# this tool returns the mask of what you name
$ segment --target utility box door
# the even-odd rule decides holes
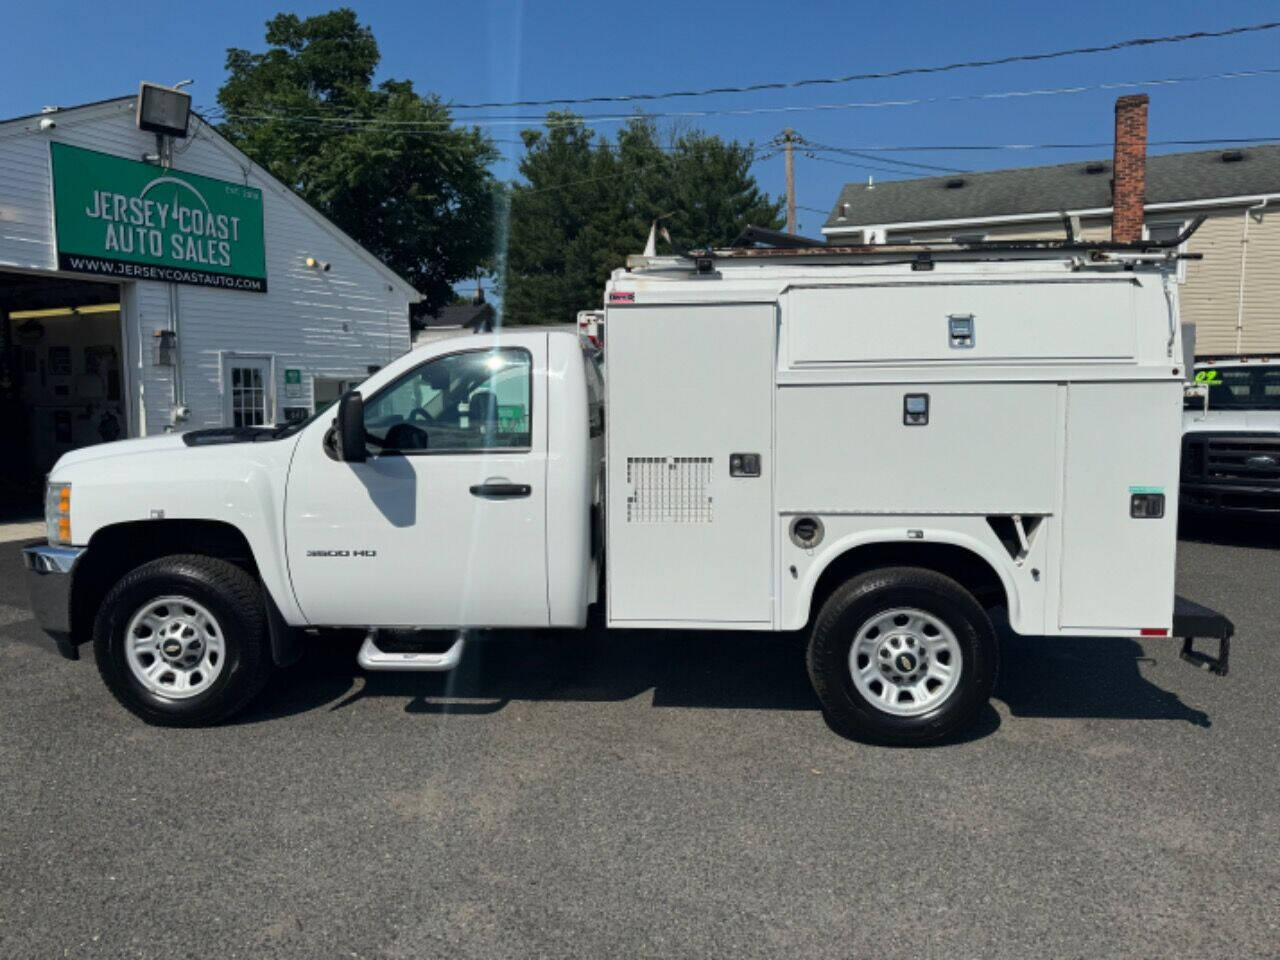
[[[1173,610],[1179,481],[1177,452],[1181,437],[1181,383],[1171,382],[1073,384],[1069,386],[1063,526],[1060,627],[1130,629],[1169,627]],[[1165,514],[1159,518],[1130,516],[1133,494],[1164,494]]]
[[[607,560],[610,622],[669,621],[734,624],[769,624],[772,619],[772,416],[776,314],[775,305],[742,305],[629,307],[610,309],[607,366],[608,505]]]

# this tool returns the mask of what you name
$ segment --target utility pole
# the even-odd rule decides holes
[[[786,232],[792,236],[796,231],[795,206],[795,192],[793,146],[795,135],[793,129],[787,127],[784,131],[785,158],[786,198]]]

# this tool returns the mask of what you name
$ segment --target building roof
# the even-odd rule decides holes
[[[1112,163],[1111,159],[874,183],[873,187],[862,183],[846,183],[822,231],[829,232],[872,226],[973,220],[1041,214],[1052,217],[1063,211],[1107,210],[1111,207]],[[1152,205],[1280,193],[1280,143],[1252,147],[1150,156],[1147,161],[1146,204]],[[846,217],[839,216],[847,203]]]
[[[134,100],[134,95],[106,98],[101,100],[88,102],[70,107],[51,106],[43,109],[39,113],[26,114],[13,117],[0,119],[0,126],[11,123],[43,118],[55,113],[60,113],[70,110],[76,110],[99,106],[105,104]]]
[[[424,328],[469,328],[478,332],[481,326],[491,327],[495,314],[493,306],[486,302],[479,303],[453,304],[444,306],[438,309],[435,314],[426,314],[422,318]]]

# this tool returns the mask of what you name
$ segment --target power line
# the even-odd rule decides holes
[[[1211,31],[1201,31],[1153,37],[1132,38],[1111,43],[1045,52],[1028,53],[930,66],[909,67],[885,71],[859,73],[836,77],[764,82],[693,90],[546,99],[449,104],[454,109],[483,109],[517,107],[535,107],[571,104],[634,102],[791,89],[820,85],[832,85],[871,80],[887,79],[1029,62],[1038,62],[1073,56],[1111,52],[1140,47],[1174,44],[1198,40],[1220,38],[1273,30],[1280,27],[1280,20]]]
[[[910,175],[913,171],[864,163],[860,163],[819,156],[809,153],[807,158],[821,162],[837,165],[881,172],[904,177]]]
[[[631,169],[609,174],[575,180],[544,187],[533,187],[523,184],[512,184],[513,188],[519,190],[522,196],[562,189],[581,184],[621,178],[633,174],[637,170]],[[753,163],[761,151],[756,148],[749,151]],[[653,161],[641,164],[638,169],[647,170],[653,166]]]
[[[991,144],[898,145],[892,146],[859,146],[856,150],[867,154],[901,152],[995,151],[1017,151],[1071,149],[1110,149],[1114,144],[1110,141],[1099,142],[1027,144],[1023,143]],[[1150,140],[1147,146],[1205,146],[1233,144],[1266,144],[1280,142],[1280,134],[1275,136],[1242,138],[1234,137]]]
[[[1280,66],[1208,74],[1072,85],[1064,87],[1008,90],[974,94],[958,94],[837,103],[727,109],[713,109],[620,114],[591,114],[559,119],[540,115],[516,115],[492,117],[456,117],[434,121],[385,121],[381,119],[314,115],[250,114],[224,114],[225,119],[240,122],[289,122],[322,126],[347,125],[351,128],[374,126],[388,129],[451,132],[458,126],[502,126],[534,124],[548,128],[582,126],[611,122],[626,122],[633,119],[695,119],[719,116],[745,116],[859,109],[883,109],[943,103],[970,102],[1081,94],[1090,92],[1168,86],[1216,80],[1237,80],[1280,75]]]
[[[969,172],[961,169],[911,161],[901,160],[890,157],[877,156],[854,149],[823,144],[818,144],[802,139],[801,142],[806,150],[817,152],[833,152],[866,160],[873,160],[880,164],[887,163],[906,168],[946,173],[960,173]]]

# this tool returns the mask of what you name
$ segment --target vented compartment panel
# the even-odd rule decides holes
[[[713,519],[713,502],[712,489],[715,472],[713,457],[666,456],[662,457],[628,457],[626,463],[627,496],[626,501],[626,523],[711,523]]]
[[[668,305],[608,307],[607,443],[606,592],[610,624],[657,622],[741,627],[770,625],[773,614],[773,455],[772,446],[776,308],[773,304]],[[731,457],[748,452],[759,456],[759,474],[732,475]]]

